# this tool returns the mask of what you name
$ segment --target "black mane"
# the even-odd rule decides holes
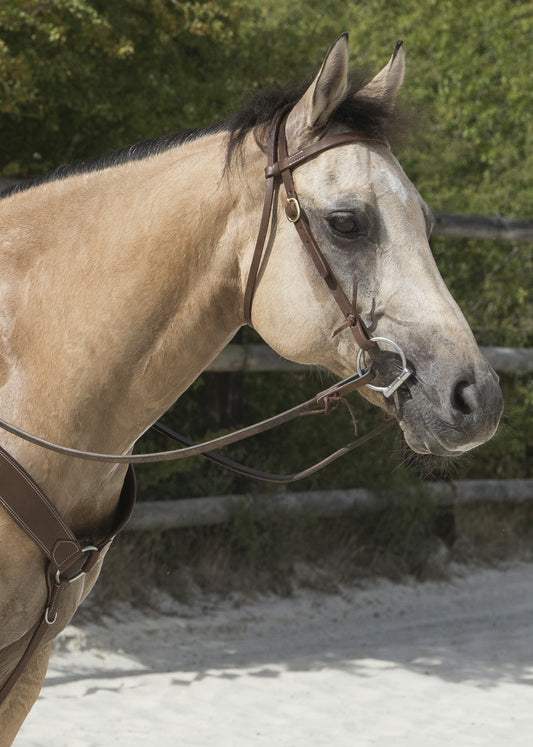
[[[251,93],[245,97],[245,106],[228,119],[205,128],[188,130],[139,142],[99,157],[81,160],[72,164],[65,164],[48,173],[34,177],[8,187],[0,192],[0,199],[16,193],[23,192],[33,187],[80,174],[93,172],[110,168],[159,154],[210,134],[227,131],[229,135],[227,157],[227,165],[230,165],[232,157],[242,144],[246,135],[256,128],[269,123],[280,108],[296,104],[308,86],[302,86],[297,88],[287,89],[277,87]],[[395,118],[386,107],[362,96],[356,96],[360,86],[353,85],[348,93],[346,98],[332,114],[331,120],[369,137],[391,137]]]
[[[273,88],[251,93],[245,99],[245,107],[234,115],[225,124],[230,132],[228,151],[228,160],[243,141],[246,135],[257,127],[269,123],[280,109],[289,105],[295,105],[307,89],[307,85],[293,89]],[[362,86],[353,84],[348,91],[346,98],[331,115],[330,121],[346,126],[350,130],[356,131],[366,137],[391,138],[399,123],[398,118],[383,104],[357,94]]]

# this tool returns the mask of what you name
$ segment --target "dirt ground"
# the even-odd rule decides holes
[[[302,590],[289,598],[263,597],[250,600],[235,594],[225,600],[200,596],[190,605],[184,606],[159,593],[148,610],[139,610],[119,603],[101,620],[88,613],[75,619],[57,641],[43,692],[15,743],[17,747],[106,747],[110,745],[247,747],[254,745],[293,747],[420,747],[447,746],[531,747],[533,736],[533,563],[516,563],[492,569],[454,568],[450,581],[396,584],[379,580],[332,595]]]

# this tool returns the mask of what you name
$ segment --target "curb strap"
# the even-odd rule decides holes
[[[91,570],[129,519],[135,505],[136,483],[133,467],[129,466],[120,496],[113,530],[105,538],[94,542],[84,539],[78,540],[56,509],[31,476],[20,466],[16,460],[0,447],[0,483],[1,487],[0,504],[38,546],[49,560],[46,572],[48,592],[44,610],[27,647],[18,663],[0,690],[0,704],[5,700],[47,632],[57,619],[64,592],[72,583]]]

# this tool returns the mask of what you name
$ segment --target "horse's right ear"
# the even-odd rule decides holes
[[[345,98],[348,87],[348,33],[343,33],[328,50],[321,68],[314,81],[290,113],[286,126],[286,132],[289,150],[291,153],[305,146],[318,137],[327,124],[330,114]]]
[[[365,86],[357,92],[357,97],[363,97],[376,100],[384,106],[388,111],[393,112],[395,108],[397,96],[402,85],[405,72],[405,55],[402,41],[397,41],[394,51],[387,65]]]

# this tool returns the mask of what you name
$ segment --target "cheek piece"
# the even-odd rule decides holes
[[[332,338],[345,329],[350,328],[358,348],[356,367],[359,375],[370,372],[371,366],[363,372],[361,368],[364,353],[370,354],[379,342],[391,345],[400,356],[403,369],[393,382],[387,386],[366,385],[382,393],[385,398],[389,397],[413,374],[407,366],[405,354],[397,343],[384,337],[372,337],[357,310],[357,275],[353,279],[352,301],[350,301],[337,280],[315,238],[312,233],[308,219],[297,195],[292,173],[294,168],[331,148],[358,142],[378,142],[390,147],[387,139],[376,137],[370,138],[356,132],[327,136],[289,156],[285,130],[287,118],[290,112],[290,106],[279,111],[273,122],[268,141],[266,176],[267,184],[260,226],[244,295],[244,316],[247,323],[252,326],[252,302],[259,269],[270,224],[276,185],[282,180],[286,195],[285,212],[287,218],[295,227],[318,272],[323,279],[346,320],[332,332]]]

